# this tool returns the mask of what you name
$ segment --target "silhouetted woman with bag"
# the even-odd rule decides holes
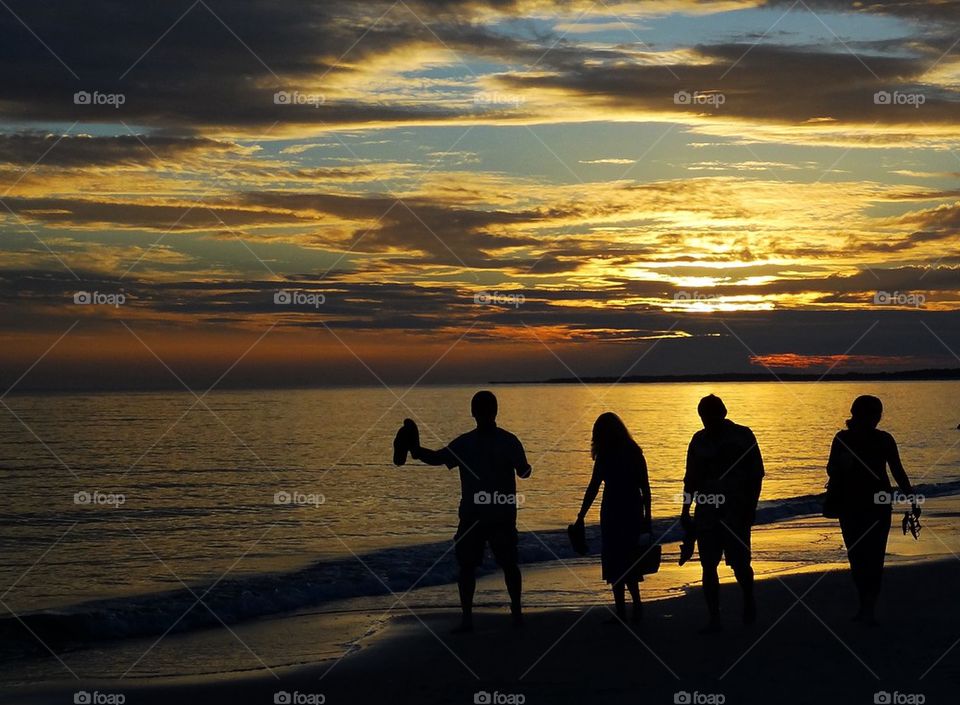
[[[625,592],[629,589],[633,602],[633,622],[639,621],[642,616],[642,606],[638,583],[643,580],[641,564],[646,547],[642,545],[641,536],[651,533],[651,505],[649,481],[646,462],[641,449],[631,436],[623,422],[616,414],[608,412],[599,416],[593,427],[591,454],[595,462],[591,479],[586,489],[576,523],[582,527],[586,515],[598,494],[601,483],[605,486],[600,511],[601,525],[601,558],[603,579],[611,585],[614,596],[617,616],[624,623],[626,619]]]
[[[893,491],[887,471],[888,466],[901,492],[912,498],[912,512],[917,518],[921,513],[901,461],[896,441],[890,434],[877,428],[883,413],[882,401],[875,396],[860,396],[853,403],[847,429],[835,434],[827,467],[829,480],[824,514],[838,517],[851,568],[851,573],[859,595],[859,609],[853,619],[871,624],[876,624],[874,612],[881,585],[888,536],[891,525]]]

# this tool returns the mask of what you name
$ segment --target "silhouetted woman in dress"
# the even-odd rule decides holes
[[[888,466],[901,492],[913,498],[913,490],[900,459],[897,443],[890,434],[877,428],[883,413],[882,401],[875,396],[860,396],[853,403],[846,430],[838,432],[833,442],[827,468],[830,486],[827,493],[834,498],[853,579],[859,595],[859,609],[853,619],[875,624],[874,609],[880,590],[888,535],[891,527],[892,503],[892,487],[887,471]],[[912,511],[918,517],[921,511],[914,499]]]
[[[599,416],[593,427],[591,455],[595,462],[591,479],[586,489],[577,523],[582,524],[599,491],[602,482],[604,489],[600,512],[601,524],[601,558],[603,579],[611,585],[615,601],[617,616],[621,622],[626,620],[625,592],[629,589],[633,602],[633,622],[642,618],[642,606],[638,584],[643,578],[637,563],[644,552],[639,538],[651,530],[651,505],[649,481],[646,462],[641,449],[631,436],[623,422],[616,414],[608,412]]]

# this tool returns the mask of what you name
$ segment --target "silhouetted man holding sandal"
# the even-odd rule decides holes
[[[710,394],[699,402],[698,409],[704,428],[694,435],[688,449],[681,520],[689,536],[695,535],[702,571],[703,590],[709,613],[709,621],[703,633],[721,631],[718,567],[722,557],[732,569],[743,594],[743,622],[748,625],[755,621],[754,576],[751,564],[751,531],[760,494],[764,469],[759,447],[752,431],[727,419],[727,409],[720,398]],[[695,502],[696,507],[692,520],[689,511]]]
[[[471,411],[477,425],[475,429],[458,437],[441,450],[430,450],[421,446],[416,425],[408,418],[398,433],[395,442],[394,462],[399,465],[405,462],[407,450],[413,458],[426,464],[459,469],[462,493],[459,511],[459,524],[455,538],[455,551],[459,567],[458,585],[462,612],[461,625],[454,631],[467,633],[473,629],[472,607],[476,583],[475,569],[482,564],[486,545],[490,547],[496,561],[503,571],[506,585],[510,596],[513,621],[516,626],[522,624],[521,596],[522,580],[518,564],[518,536],[516,524],[518,497],[516,490],[516,477],[527,478],[532,473],[522,445],[516,436],[498,427],[496,421],[498,408],[496,396],[488,391],[481,391],[475,394],[471,402]]]

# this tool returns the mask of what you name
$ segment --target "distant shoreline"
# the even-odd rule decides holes
[[[491,381],[492,385],[525,384],[557,384],[590,383],[615,384],[733,382],[769,382],[773,381],[792,382],[889,381],[945,381],[960,380],[960,368],[949,368],[886,372],[849,372],[821,374],[813,373],[792,373],[774,374],[770,372],[760,373],[723,373],[672,375],[633,375],[624,377],[604,376],[551,378],[543,380],[515,381]]]
[[[762,372],[662,375],[633,375],[622,378],[615,376],[603,376],[552,378],[540,380],[491,380],[484,382],[421,382],[417,387],[469,387],[521,385],[538,385],[588,383],[604,384],[745,382],[888,381],[960,381],[960,367],[957,368],[913,370],[889,372],[849,372],[824,374],[810,373],[781,373]],[[50,396],[178,393],[191,394],[182,383],[172,382],[153,386],[79,387],[51,388],[20,385],[8,392],[12,396]],[[233,385],[226,383],[216,387],[217,392],[253,392],[367,389],[381,388],[381,384],[375,381],[368,383],[321,384],[241,384]],[[202,380],[190,383],[190,388],[197,390],[207,389],[212,381]],[[394,382],[387,385],[393,388],[407,388],[408,382]]]

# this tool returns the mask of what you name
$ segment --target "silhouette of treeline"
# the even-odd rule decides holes
[[[769,372],[689,374],[677,375],[632,375],[621,378],[613,376],[571,377],[551,378],[543,380],[532,380],[524,383],[537,384],[601,383],[605,384],[620,383],[701,383],[723,382],[820,381],[943,381],[960,379],[960,368],[947,368],[881,372],[791,373]],[[516,381],[495,381],[490,384],[516,384]]]

